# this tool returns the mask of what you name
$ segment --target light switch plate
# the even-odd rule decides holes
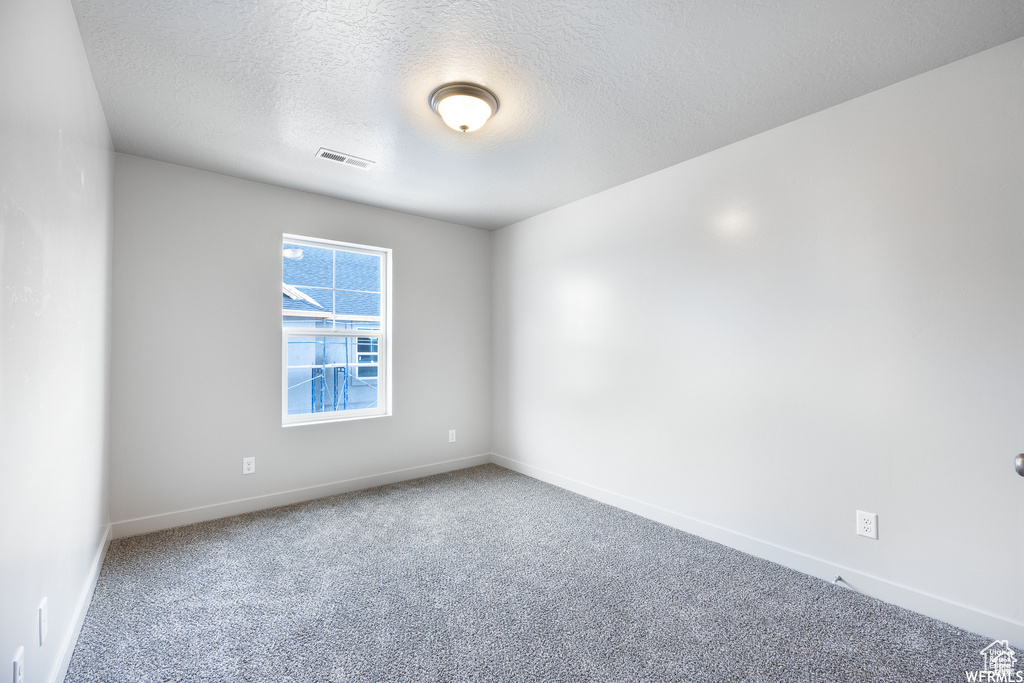
[[[13,660],[13,683],[24,683],[24,647],[20,646],[17,651]]]
[[[44,597],[38,609],[39,629],[39,645],[42,646],[48,633],[48,600]]]

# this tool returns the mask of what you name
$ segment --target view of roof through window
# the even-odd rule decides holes
[[[285,242],[283,257],[283,304],[285,324],[306,320],[334,321],[350,319],[354,316],[369,317],[379,320],[381,295],[381,256],[337,249],[306,246]]]

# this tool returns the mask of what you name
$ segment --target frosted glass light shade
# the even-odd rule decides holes
[[[471,132],[479,129],[498,110],[498,103],[494,95],[482,87],[470,84],[448,84],[437,89],[431,94],[430,101],[431,107],[440,115],[446,125],[459,132]]]
[[[488,104],[478,98],[468,95],[452,95],[438,103],[438,112],[446,124],[452,129],[464,132],[469,132],[477,130],[491,117],[491,110]]]

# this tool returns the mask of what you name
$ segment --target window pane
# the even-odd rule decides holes
[[[380,293],[357,292],[342,290],[335,290],[335,311],[337,315],[381,316],[380,307]]]
[[[343,251],[337,251],[335,258],[335,282],[334,287],[338,289],[380,293],[381,281],[380,271],[381,257],[377,255]]]
[[[335,286],[333,279],[334,249],[320,248],[284,242],[283,277],[285,283],[305,287],[319,287],[331,289]]]
[[[282,308],[284,325],[300,323],[304,319],[336,320],[351,316],[380,318],[381,314],[381,256],[337,249],[312,247],[284,241],[282,264]]]
[[[333,290],[328,288],[314,288],[289,284],[285,279],[282,296],[283,308],[289,310],[310,311],[327,316],[331,314],[333,306]]]
[[[316,329],[329,328],[334,328],[334,323],[330,320],[315,316],[309,317],[294,315],[289,315],[286,313],[283,318],[283,326],[291,328],[312,328]]]
[[[287,354],[288,359],[287,380],[287,414],[295,415],[375,408],[378,404],[377,366],[358,366],[356,347],[358,343],[358,338],[289,336]],[[371,369],[373,374],[362,372]]]

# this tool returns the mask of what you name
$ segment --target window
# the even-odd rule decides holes
[[[284,426],[390,415],[390,302],[389,297],[391,250],[285,234],[283,238],[282,269],[283,372],[282,409]]]

